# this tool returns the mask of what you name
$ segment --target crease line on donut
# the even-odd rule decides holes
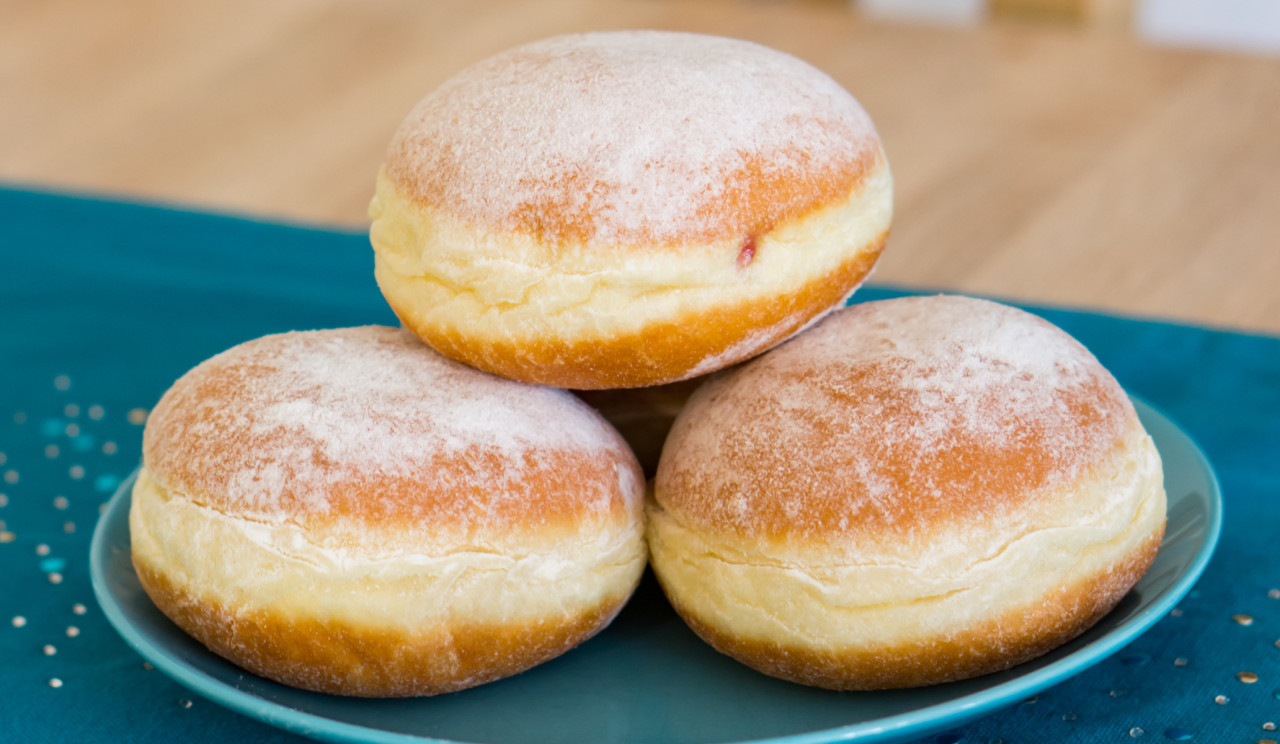
[[[512,568],[523,563],[572,564],[571,560],[554,552],[530,552],[519,555],[512,555],[500,549],[477,545],[429,553],[394,552],[384,555],[351,557],[350,553],[360,551],[346,548],[324,546],[306,538],[304,528],[291,520],[270,521],[230,515],[187,494],[167,487],[153,478],[149,478],[160,498],[167,502],[176,501],[214,516],[244,536],[248,541],[287,560],[296,561],[315,568],[334,567],[347,571],[362,567],[390,566],[400,563],[421,566],[468,558],[491,561],[498,565],[466,565],[465,570],[511,572]],[[607,570],[622,567],[634,562],[635,557],[618,556],[615,560],[596,562],[592,570]],[[606,551],[615,554],[626,552],[628,537],[623,530],[612,537]],[[283,530],[289,532],[290,547],[271,537]],[[547,583],[565,580],[570,574],[562,575],[555,571],[553,576],[544,577]],[[526,573],[525,579],[538,578],[544,572],[537,567]],[[323,557],[310,556],[290,548],[297,546]]]

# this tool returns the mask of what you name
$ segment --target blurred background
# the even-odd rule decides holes
[[[0,184],[15,188],[68,191],[360,231],[384,146],[414,103],[465,65],[513,45],[558,33],[619,28],[681,29],[750,39],[795,54],[826,71],[858,97],[877,123],[895,173],[897,206],[893,234],[873,282],[962,291],[1016,300],[1089,307],[1274,333],[1280,332],[1280,15],[1276,0],[739,0],[579,0],[432,2],[409,0],[225,0],[87,2],[0,0]],[[35,248],[0,245],[0,252]]]

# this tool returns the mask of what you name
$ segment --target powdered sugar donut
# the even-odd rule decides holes
[[[144,465],[134,490],[130,518],[133,558],[142,585],[162,611],[208,648],[259,675],[309,690],[360,696],[427,695],[461,689],[524,670],[570,649],[605,626],[628,598],[645,565],[642,525],[643,476],[623,440],[598,414],[567,392],[502,380],[438,356],[403,329],[365,327],[270,336],[245,343],[204,362],[177,381],[151,413],[144,435]]]
[[[794,57],[748,42],[684,33],[632,31],[561,36],[509,50],[466,69],[423,100],[403,122],[389,146],[370,210],[378,285],[403,323],[443,355],[512,379],[583,389],[638,387],[681,380],[723,368],[771,347],[844,300],[868,274],[880,254],[892,217],[892,180],[877,132],[861,106],[831,78]]]
[[[700,388],[677,419],[661,457],[648,531],[653,567],[675,607],[697,633],[721,651],[773,676],[838,689],[893,688],[951,681],[1000,670],[1037,656],[1081,633],[1112,608],[1150,566],[1162,537],[1166,512],[1160,459],[1123,390],[1085,348],[1041,318],[994,303],[957,297],[925,297],[866,303],[838,312],[794,340]]]

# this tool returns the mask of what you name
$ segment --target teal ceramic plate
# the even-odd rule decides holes
[[[1023,699],[1084,670],[1117,651],[1164,616],[1193,585],[1213,551],[1221,526],[1221,496],[1211,468],[1196,446],[1172,421],[1140,402],[1137,409],[1163,457],[1169,520],[1163,546],[1150,571],[1113,612],[1080,638],[1039,659],[1007,671],[973,680],[913,690],[840,694],[769,679],[713,651],[686,629],[648,576],[624,612],[606,631],[569,654],[513,678],[444,697],[396,700],[349,699],[291,689],[245,673],[186,636],[154,607],[139,585],[131,564],[128,523],[132,478],[121,486],[96,528],[91,551],[92,581],[107,618],[132,647],[154,666],[194,692],[241,713],[297,733],[327,741],[395,743],[472,742],[491,744],[649,742],[701,744],[750,741],[796,744],[842,741],[882,742],[906,739],[954,726]]]

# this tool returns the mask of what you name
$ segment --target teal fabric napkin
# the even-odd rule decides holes
[[[297,742],[302,740],[198,698],[143,663],[113,631],[94,602],[87,567],[88,543],[101,505],[138,462],[144,414],[171,382],[196,363],[239,342],[281,330],[395,322],[372,280],[372,255],[364,233],[328,231],[110,201],[0,188],[0,613],[0,742],[52,742]],[[1280,722],[1280,339],[1067,310],[1032,307],[1087,345],[1129,390],[1166,412],[1199,442],[1217,470],[1225,494],[1226,520],[1217,555],[1182,605],[1119,654],[1030,700],[924,742],[1113,742],[1133,739],[1249,742],[1280,737],[1263,724]],[[855,302],[894,296],[904,291],[875,286],[858,292]],[[1242,682],[1240,672],[1256,674],[1257,682]]]

